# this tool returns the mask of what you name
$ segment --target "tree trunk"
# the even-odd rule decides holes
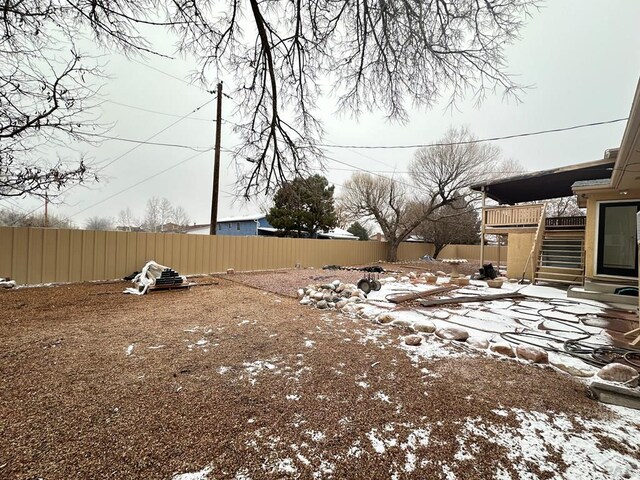
[[[434,244],[434,248],[433,258],[436,259],[441,251],[448,245],[445,244]]]
[[[389,241],[389,245],[387,257],[387,261],[392,262],[393,262],[397,261],[397,257],[399,244],[400,242],[393,240],[395,241]]]

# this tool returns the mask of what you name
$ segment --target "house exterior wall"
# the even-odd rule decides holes
[[[258,225],[256,224],[256,220],[239,220],[241,221],[221,222],[217,222],[217,235],[244,236],[256,236]],[[261,217],[263,218],[257,219],[259,227],[263,227],[270,228],[271,226],[265,217]]]
[[[508,233],[507,265],[507,276],[510,278],[521,278],[534,243],[535,233]],[[531,259],[526,267],[525,278],[532,279],[533,273],[533,265],[536,259]]]
[[[594,190],[590,192],[586,191],[580,191],[581,200],[584,201],[586,196],[586,206],[587,212],[585,236],[585,274],[588,278],[596,276],[597,235],[598,221],[598,202],[607,201],[615,201],[619,202],[630,201],[640,201],[640,190],[628,190],[625,195],[621,195],[620,192],[611,190],[603,191]]]

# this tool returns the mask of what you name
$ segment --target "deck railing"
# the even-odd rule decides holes
[[[586,216],[571,216],[567,217],[550,217],[546,218],[545,224],[547,228],[584,228],[586,225]]]
[[[509,227],[526,226],[537,227],[545,207],[544,204],[509,206],[484,208],[483,213],[484,227]]]

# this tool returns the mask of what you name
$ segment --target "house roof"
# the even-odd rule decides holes
[[[572,186],[575,182],[610,179],[612,174],[615,158],[605,158],[600,160],[572,165],[510,177],[475,185],[470,188],[477,191],[485,190],[487,196],[502,204],[512,204],[564,197],[573,195]]]
[[[357,240],[358,237],[345,230],[339,228],[335,228],[326,232],[318,232],[318,237],[326,238],[339,239]]]
[[[221,218],[217,219],[217,223],[231,222],[252,221],[258,220],[266,217],[266,214],[255,214],[251,215]]]

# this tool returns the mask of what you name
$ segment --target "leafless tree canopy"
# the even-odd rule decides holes
[[[96,128],[95,112],[90,112],[95,92],[85,84],[98,72],[95,60],[80,56],[74,44],[80,33],[74,19],[60,3],[34,0],[6,0],[0,11],[0,196],[20,196],[26,194],[53,197],[66,183],[81,181],[91,174],[83,159],[49,158],[51,151],[40,149],[45,145],[66,145],[75,140],[87,140],[86,134]]]
[[[340,201],[341,208],[356,217],[372,219],[377,222],[389,243],[389,260],[395,260],[398,246],[421,224],[431,220],[454,221],[455,217],[466,214],[471,207],[474,199],[468,187],[491,177],[500,164],[500,149],[488,143],[474,143],[475,137],[465,128],[449,130],[436,146],[419,149],[409,167],[410,180],[393,178],[364,173],[356,173],[345,183]]]
[[[322,155],[313,145],[323,133],[314,113],[317,99],[322,93],[319,83],[328,80],[342,110],[356,114],[363,110],[382,109],[391,119],[407,120],[407,105],[431,105],[443,96],[453,101],[472,91],[479,101],[491,90],[513,95],[518,88],[506,71],[503,47],[513,41],[536,0],[306,0],[171,0],[6,0],[0,10],[3,32],[1,95],[20,97],[19,108],[0,114],[2,132],[19,145],[14,150],[21,154],[30,131],[56,127],[74,136],[71,120],[83,105],[82,74],[87,70],[76,50],[60,52],[63,68],[45,65],[50,56],[44,50],[63,38],[70,44],[75,35],[89,33],[101,44],[129,52],[154,52],[154,47],[140,34],[140,26],[167,27],[178,35],[178,51],[196,56],[200,78],[207,83],[222,72],[229,72],[235,81],[234,95],[243,123],[237,128],[244,141],[236,153],[241,173],[240,181],[246,195],[271,190],[275,184],[302,173]],[[25,78],[32,85],[23,93],[10,78]],[[26,73],[20,65],[35,52],[39,61],[29,65]],[[3,165],[11,158],[2,153]]]
[[[438,143],[441,145],[418,150],[410,167],[410,173],[416,184],[423,189],[429,200],[433,205],[448,203],[453,199],[467,193],[468,187],[492,178],[500,167],[499,157],[500,153],[499,149],[490,143],[470,143],[476,139],[467,128],[462,127],[458,129],[450,129]]]

